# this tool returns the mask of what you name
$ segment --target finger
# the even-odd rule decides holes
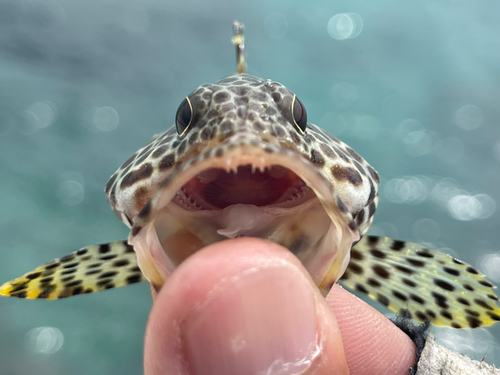
[[[334,316],[325,300],[298,259],[286,249],[274,243],[257,239],[244,238],[225,241],[212,245],[198,252],[181,264],[161,290],[156,299],[148,323],[145,346],[145,375],[176,374],[253,374],[270,370],[274,373],[333,374],[348,374],[340,333]]]
[[[366,374],[377,375],[407,375],[409,367],[413,365],[415,360],[415,346],[408,336],[404,333],[382,314],[366,303],[344,289],[340,285],[335,285],[326,299],[335,314],[342,335],[347,361],[351,375],[362,375]]]

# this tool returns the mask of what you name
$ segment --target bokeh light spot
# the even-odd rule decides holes
[[[496,211],[496,205],[494,200],[489,195],[485,194],[472,195],[466,194],[458,194],[449,199],[448,204],[448,209],[451,216],[458,220],[469,221],[479,219],[484,219],[490,217]]]
[[[83,178],[80,173],[74,172],[66,172],[61,177],[61,181],[57,189],[56,194],[60,201],[65,204],[70,206],[74,206],[79,204],[83,201],[85,193],[83,183]]]
[[[26,122],[20,130],[22,134],[29,135],[33,134],[39,130],[47,127],[53,123],[56,119],[57,116],[56,105],[48,101],[38,101],[30,106],[25,110]]]
[[[458,109],[455,114],[455,121],[456,125],[463,129],[468,130],[473,130],[479,127],[483,122],[483,114],[482,110],[478,106],[471,104],[467,104]]]
[[[53,354],[60,350],[63,345],[64,341],[64,337],[61,331],[54,327],[37,327],[28,332],[26,336],[26,344],[28,348],[32,351],[36,353],[45,354]]]
[[[114,108],[105,106],[106,107],[100,107],[95,110],[93,117],[93,121],[95,125],[99,130],[104,131],[111,131],[115,129],[118,125],[119,121],[119,116],[117,112]]]
[[[328,32],[331,37],[338,40],[342,40],[351,39],[357,37],[361,32],[363,28],[363,20],[358,14],[354,13],[342,13],[333,16],[329,21],[327,27]]]
[[[500,282],[500,253],[491,253],[485,255],[480,258],[478,262],[479,268],[488,278],[495,282]]]
[[[394,203],[399,203],[418,204],[425,200],[428,193],[428,189],[425,182],[421,178],[413,176],[407,176],[390,180],[384,185],[383,192],[386,199]]]
[[[414,156],[421,156],[427,154],[431,152],[433,147],[433,135],[430,131],[426,130],[420,130],[409,133],[404,139],[405,147],[408,154]]]
[[[403,140],[410,134],[416,131],[422,130],[422,126],[421,122],[415,119],[411,118],[408,118],[403,120],[397,125],[396,130],[396,134]]]

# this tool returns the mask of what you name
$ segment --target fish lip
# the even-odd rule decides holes
[[[192,158],[179,166],[161,185],[160,189],[146,204],[134,219],[131,231],[128,240],[138,253],[138,261],[141,266],[141,253],[152,251],[153,244],[144,240],[151,229],[151,225],[159,214],[172,200],[177,190],[201,172],[210,168],[217,168],[236,169],[240,166],[249,164],[258,168],[273,165],[278,165],[290,169],[298,176],[313,190],[327,214],[333,222],[345,227],[353,241],[359,240],[360,234],[358,227],[348,209],[333,189],[331,182],[326,179],[311,162],[297,152],[272,144],[261,141],[238,140],[219,145]],[[165,279],[165,275],[171,272],[164,267],[158,272],[163,276],[158,281],[158,274],[149,280],[157,285],[162,285]],[[158,260],[149,259],[142,262],[146,268],[150,269],[153,262],[158,267]],[[339,267],[345,269],[347,265],[344,260]],[[148,258],[147,254],[142,255]]]
[[[181,181],[176,184],[179,189],[192,178],[208,168],[223,168],[235,170],[240,166],[250,164],[258,168],[273,165],[278,165],[290,169],[300,177],[314,192],[321,202],[328,213],[332,212],[342,219],[354,231],[359,229],[347,207],[337,195],[334,190],[331,183],[318,171],[316,166],[297,152],[272,144],[260,141],[247,142],[243,141],[234,141],[217,146],[194,157],[180,165],[160,186],[158,192],[154,195],[134,218],[132,228],[136,228],[146,218],[151,217],[151,205],[157,205],[162,192],[177,178]],[[214,156],[219,150],[223,151],[223,157]],[[260,163],[255,161],[256,157],[261,157]]]

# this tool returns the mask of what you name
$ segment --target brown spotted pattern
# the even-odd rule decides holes
[[[13,280],[0,287],[0,295],[31,299],[59,299],[81,294],[96,292],[144,281],[146,281],[138,266],[134,249],[124,241],[118,241],[112,243],[85,247],[77,251],[41,266],[19,278]]]
[[[500,319],[500,309],[497,305],[498,298],[493,290],[494,286],[478,271],[469,265],[450,256],[424,247],[417,244],[373,236],[366,236],[351,249],[351,262],[341,280],[343,285],[368,295],[399,314],[408,309],[411,318],[420,322],[428,320],[437,325],[451,326],[457,328],[475,328],[492,324]]]
[[[155,137],[126,161],[110,179],[106,186],[108,199],[115,213],[129,226],[140,210],[174,172],[187,167],[203,153],[204,157],[223,157],[226,152],[245,144],[260,143],[268,146],[268,152],[288,152],[291,156],[304,158],[327,179],[354,221],[349,226],[355,229],[359,227],[362,233],[369,227],[378,201],[377,189],[379,181],[378,173],[349,146],[309,122],[305,134],[298,132],[293,122],[291,107],[294,94],[282,84],[246,74],[237,74],[222,79],[216,83],[202,85],[188,96],[193,108],[193,116],[190,128],[180,138],[174,127]]]

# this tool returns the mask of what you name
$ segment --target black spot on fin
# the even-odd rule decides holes
[[[491,325],[500,320],[500,309],[497,304],[498,298],[494,292],[494,287],[481,273],[464,262],[455,259],[448,255],[411,242],[397,241],[384,237],[364,236],[352,249],[353,255],[347,269],[348,277],[341,278],[340,283],[353,290],[365,293],[374,300],[380,302],[394,312],[400,313],[405,310],[409,311],[413,320],[423,322],[428,319],[432,324],[457,328],[474,328]]]
[[[81,294],[96,292],[128,285],[146,280],[138,268],[136,254],[132,247],[125,241],[118,241],[106,244],[89,246],[41,266],[19,278],[15,279],[0,286],[0,295],[14,297],[32,299],[59,299]]]

